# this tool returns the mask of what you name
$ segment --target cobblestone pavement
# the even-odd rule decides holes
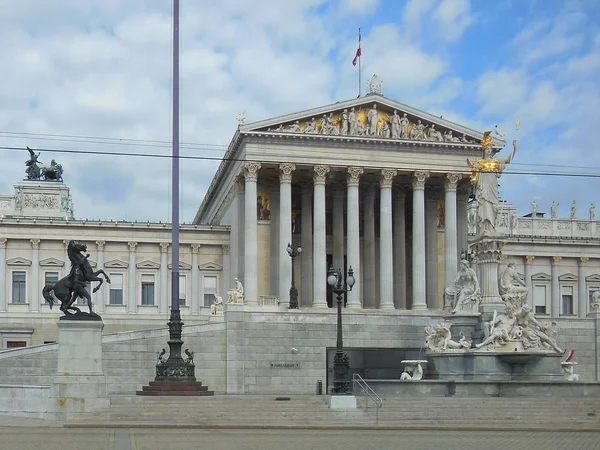
[[[425,450],[429,449],[457,450],[483,448],[487,450],[504,450],[508,448],[532,450],[600,450],[600,433],[568,432],[481,432],[447,431],[375,431],[371,430],[333,431],[298,430],[217,430],[85,429],[0,427],[0,450],[163,450],[200,449],[223,450],[281,450],[309,450],[324,449],[328,450],[413,449]]]

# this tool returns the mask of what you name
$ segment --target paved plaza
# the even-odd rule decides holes
[[[329,450],[406,449],[431,449],[460,450],[474,448],[484,448],[488,450],[522,449],[561,450],[591,450],[600,449],[600,433],[578,432],[503,432],[423,431],[353,430],[346,431],[284,430],[192,430],[188,429],[174,430],[128,429],[71,429],[59,427],[0,427],[0,450],[167,450],[171,449],[260,450],[280,449],[293,450],[325,449]]]

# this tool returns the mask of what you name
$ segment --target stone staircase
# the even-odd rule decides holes
[[[442,429],[476,430],[481,429],[504,430],[600,430],[600,406],[597,399],[567,398],[560,399],[527,397],[514,398],[400,397],[384,399],[383,406],[379,411],[377,420],[373,403],[369,400],[369,409],[365,410],[366,397],[359,397],[359,409],[342,411],[330,410],[326,405],[324,396],[292,396],[286,401],[277,401],[275,396],[249,395],[219,395],[212,397],[194,398],[140,397],[128,396],[111,396],[111,409],[83,414],[76,420],[66,423],[67,427],[100,427],[225,428],[355,428]]]

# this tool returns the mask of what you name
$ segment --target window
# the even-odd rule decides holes
[[[142,292],[141,305],[154,305],[154,294],[155,290],[154,275],[142,275]]]
[[[6,347],[9,348],[20,348],[28,346],[26,341],[7,341],[6,343]]]
[[[110,274],[109,276],[111,280],[109,296],[109,305],[123,305],[123,274]]]
[[[12,304],[26,304],[26,272],[22,271],[16,271],[12,273]]]
[[[45,272],[45,284],[56,283],[59,279],[59,273],[57,272]]]
[[[573,286],[562,286],[561,288],[562,310],[562,314],[567,315],[573,315]]]
[[[188,306],[186,304],[186,276],[184,275],[180,275],[179,278],[179,306],[182,307]]]
[[[204,306],[210,306],[214,303],[215,297],[217,293],[217,276],[203,276],[204,296]]]
[[[535,310],[535,314],[547,314],[546,307],[546,285],[534,285],[533,294],[534,306]]]

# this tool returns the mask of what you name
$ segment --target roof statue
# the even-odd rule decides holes
[[[54,159],[51,162],[49,166],[40,166],[41,162],[38,160],[40,153],[36,155],[34,151],[28,147],[27,148],[30,155],[30,159],[24,163],[27,167],[26,172],[27,180],[38,181],[50,181],[63,182],[62,175],[63,172],[62,165],[56,163]]]
[[[383,81],[375,74],[374,74],[367,83],[367,95],[375,94],[383,96]]]

